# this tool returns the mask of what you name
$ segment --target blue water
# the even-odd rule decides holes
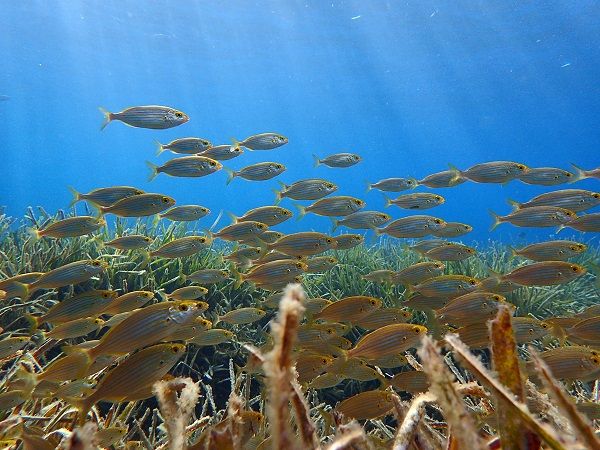
[[[290,144],[271,152],[249,152],[225,165],[234,169],[263,160],[283,162],[289,169],[278,178],[285,183],[308,177],[324,177],[341,185],[338,193],[358,196],[367,201],[367,209],[383,209],[383,196],[377,191],[366,193],[365,182],[393,176],[421,177],[447,168],[449,162],[461,168],[483,161],[510,159],[534,166],[556,166],[568,169],[571,161],[587,168],[600,166],[600,46],[600,11],[595,1],[359,1],[114,1],[61,1],[3,2],[1,11],[0,78],[0,100],[0,142],[3,170],[0,179],[0,201],[10,216],[22,216],[27,206],[42,205],[49,213],[68,206],[70,185],[83,192],[102,186],[125,184],[174,196],[180,204],[202,204],[214,212],[200,224],[207,227],[221,209],[239,214],[250,208],[273,203],[277,180],[258,183],[237,179],[225,188],[225,171],[200,179],[172,178],[162,175],[148,184],[145,161],[163,162],[174,155],[155,156],[154,139],[166,142],[178,137],[201,136],[219,144],[259,132],[276,131],[289,137]],[[522,230],[506,224],[490,235],[488,209],[508,213],[507,197],[523,200],[554,188],[528,186],[516,181],[505,186],[468,183],[438,192],[446,197],[446,204],[427,212],[447,220],[468,222],[476,228],[468,239],[533,240],[549,236],[553,230]],[[186,112],[192,119],[181,127],[161,131],[130,128],[116,121],[101,132],[99,105],[112,111],[143,104],[169,105]],[[311,154],[325,155],[341,151],[359,152],[364,162],[349,169],[313,168]],[[279,230],[329,229],[330,221],[310,214],[301,221],[282,224]],[[587,180],[571,186],[598,190],[597,180]],[[389,209],[395,218],[411,214],[396,208]]]

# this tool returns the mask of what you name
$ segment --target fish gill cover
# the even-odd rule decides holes
[[[498,25],[546,50],[560,47],[548,33],[562,16],[560,4],[508,6],[493,2],[477,13],[495,28],[484,27],[466,1],[449,8],[428,3],[393,5],[331,3],[282,6],[236,2],[226,5],[160,3],[129,8],[110,2],[97,9],[74,3],[48,14],[47,5],[10,5],[0,13],[9,25],[0,49],[7,63],[0,94],[6,172],[0,185],[6,207],[0,218],[0,447],[10,449],[367,449],[600,448],[598,386],[600,371],[599,161],[585,92],[592,63],[571,64],[565,55],[552,57],[504,37],[502,53],[496,46]],[[506,70],[509,62],[526,67],[509,49],[537,55],[534,67],[547,62],[542,83],[527,70],[511,81],[486,71]],[[597,29],[583,6],[570,11],[581,35]],[[588,50],[567,33],[572,58]],[[550,85],[582,87],[568,98]],[[486,98],[471,71],[490,86]],[[446,103],[429,91],[445,86]],[[573,114],[547,107],[549,98]],[[430,70],[404,70],[411,63]]]

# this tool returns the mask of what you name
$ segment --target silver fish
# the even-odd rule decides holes
[[[174,140],[167,144],[162,144],[158,141],[155,141],[157,146],[157,156],[168,150],[174,153],[183,154],[196,154],[204,151],[208,149],[212,146],[211,142],[205,139],[194,137],[190,137],[186,138],[182,138]]]
[[[527,184],[549,186],[557,185],[576,181],[573,174],[563,169],[547,167],[543,167],[541,168],[530,168],[529,171],[524,173],[519,176],[519,180]]]
[[[155,129],[166,129],[178,126],[187,122],[190,118],[184,113],[171,107],[150,105],[148,106],[141,106],[128,108],[120,112],[113,113],[101,108],[100,109],[104,116],[104,120],[101,127],[101,131],[112,121],[117,120],[133,127]]]
[[[201,156],[185,156],[170,160],[161,166],[159,166],[147,161],[147,164],[150,170],[148,181],[152,181],[158,174],[163,173],[176,177],[202,177],[214,173],[222,168],[222,164],[215,160]]]
[[[417,185],[417,181],[413,178],[386,178],[388,179],[383,179],[375,183],[371,183],[367,184],[367,191],[374,189],[390,192],[398,192],[410,189],[414,189]]]
[[[234,178],[239,177],[252,181],[265,181],[275,177],[282,173],[286,170],[286,167],[282,164],[274,162],[263,162],[255,164],[243,168],[238,171],[233,171],[226,169],[228,173],[227,184],[229,184]]]
[[[233,143],[232,148],[240,147],[244,147],[250,150],[270,150],[279,147],[288,143],[288,138],[277,133],[270,133],[263,133],[251,136],[245,139],[241,142],[233,139]]]
[[[359,155],[350,153],[337,153],[339,154],[334,154],[322,159],[321,160],[318,156],[313,154],[314,163],[315,167],[316,167],[322,164],[329,167],[344,168],[352,166],[360,162],[361,158]]]
[[[334,230],[339,226],[344,226],[355,229],[373,229],[381,226],[391,220],[391,216],[387,214],[377,211],[358,211],[346,216],[342,219],[337,219],[333,220],[334,225],[333,230]]]
[[[527,202],[521,203],[511,200],[508,201],[517,209],[521,209],[542,206],[549,206],[563,208],[577,213],[594,207],[600,204],[600,193],[581,189],[566,189],[551,192],[539,195]]]
[[[205,207],[197,205],[182,205],[180,206],[176,206],[164,212],[159,214],[159,218],[165,218],[174,221],[195,221],[200,219],[211,213],[209,209]]]
[[[296,205],[299,210],[298,220],[302,218],[306,213],[311,212],[318,215],[325,216],[346,216],[356,212],[364,207],[367,204],[362,200],[349,196],[334,196],[321,199],[306,207],[300,205]]]
[[[198,156],[202,156],[216,160],[221,161],[225,160],[229,160],[239,156],[244,152],[241,147],[237,147],[233,148],[229,145],[219,145],[207,149],[199,153],[198,152]]]
[[[286,197],[296,200],[318,200],[336,191],[339,187],[335,184],[323,179],[307,179],[295,182],[290,185],[286,185],[281,182],[282,188],[280,191],[275,190],[277,204],[282,198]]]

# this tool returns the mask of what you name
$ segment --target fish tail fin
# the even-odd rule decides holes
[[[521,208],[522,204],[512,199],[508,198],[507,201],[507,203],[513,207],[515,211]]]
[[[243,274],[238,271],[236,266],[235,265],[231,265],[231,272],[234,277],[234,288],[237,289],[244,283]]]
[[[410,189],[414,189],[420,185],[420,183],[418,179],[410,177],[412,178],[407,178],[413,182],[413,187]]]
[[[281,193],[282,195],[282,192],[276,189],[271,190],[274,192],[275,196],[275,200],[274,204],[277,205],[281,202],[282,198]]]
[[[163,152],[167,150],[158,140],[154,140],[157,149],[156,152],[156,156],[158,156],[162,154]]]
[[[415,287],[416,286],[407,283],[405,286],[404,298],[407,299],[411,297],[416,292]]]
[[[574,179],[569,182],[574,182],[587,178],[587,175],[585,170],[578,166],[573,163],[570,165],[574,168],[575,172],[574,176],[575,175]]]
[[[178,278],[182,283],[186,283],[188,279],[187,275],[182,273],[180,273],[178,277]]]
[[[510,252],[510,260],[511,260],[519,256],[518,252],[515,248],[510,245],[508,245],[507,248]]]
[[[319,157],[315,154],[312,154],[313,159],[314,163],[314,167],[317,167],[321,165],[321,161]]]
[[[87,416],[95,401],[91,395],[90,396],[81,398],[73,397],[65,397],[64,400],[66,401],[78,410],[79,414],[78,421],[79,426],[83,426],[85,424]]]
[[[230,152],[234,152],[236,149],[240,149],[243,145],[242,146],[242,142],[238,141],[235,137],[232,137],[231,140],[232,144],[230,147]],[[254,149],[248,148],[248,150],[252,151]]]
[[[34,316],[30,314],[27,313],[23,315],[23,317],[27,322],[29,325],[29,332],[32,333],[38,328],[40,324],[40,320],[39,317],[41,316]]]
[[[500,216],[493,211],[491,210],[489,210],[489,214],[490,214],[493,220],[492,224],[490,228],[490,231],[493,231],[495,229],[502,223],[501,216]]]
[[[140,268],[144,268],[148,266],[150,263],[152,256],[151,252],[148,251],[144,249],[143,249],[141,250],[140,250],[142,257],[142,259],[140,263]]]
[[[158,174],[158,166],[150,161],[146,161],[146,164],[149,169],[148,181],[150,182],[154,180]]]
[[[237,224],[239,220],[239,219],[236,215],[231,212],[226,212],[227,215],[231,218],[232,222],[232,224]]]
[[[102,113],[104,117],[100,130],[102,131],[113,119],[113,114],[102,107],[99,107],[100,112]]]
[[[33,241],[37,241],[37,240],[41,239],[42,235],[41,236],[40,230],[33,228],[29,227],[31,228],[27,228],[27,232]]]
[[[336,230],[339,226],[339,219],[333,218],[331,218],[332,225],[332,229],[331,231],[332,233],[336,231]]]
[[[557,228],[555,234],[556,234],[560,233],[563,229],[567,228],[567,225],[563,224],[560,224]]]
[[[156,227],[162,218],[162,214],[155,214],[152,219],[152,227]]]
[[[233,180],[236,176],[236,172],[228,168],[225,167],[223,168],[227,174],[226,186],[227,185],[229,185]]]
[[[69,204],[69,208],[72,208],[80,199],[81,201],[81,195],[74,187],[70,186],[68,186],[69,191],[71,192],[73,197],[70,203]]]
[[[502,281],[503,277],[504,276],[500,273],[494,270],[489,267],[487,267],[488,277],[493,279],[497,281],[498,283]]]
[[[302,219],[306,214],[307,213],[306,208],[305,206],[298,204],[294,204],[294,205],[298,210],[299,211],[297,219],[298,221]]]
[[[366,192],[370,192],[373,188],[373,185],[367,180],[365,180],[366,186]]]
[[[453,183],[455,182],[462,177],[462,172],[454,165],[449,163],[448,165],[449,169],[453,174],[453,179],[452,177],[451,183]]]
[[[384,194],[383,195],[384,199],[386,208],[391,206],[392,205],[392,201],[391,198]]]

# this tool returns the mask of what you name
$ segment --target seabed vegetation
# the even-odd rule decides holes
[[[71,387],[70,395],[84,395],[115,364],[111,362],[81,383],[69,382],[53,386],[51,396],[30,379],[63,355],[64,343],[75,345],[104,335],[102,328],[82,337],[58,341],[45,336],[46,326],[33,331],[25,316],[42,314],[58,301],[91,289],[155,292],[154,302],[164,301],[169,293],[188,284],[183,277],[201,269],[228,267],[224,258],[234,247],[217,241],[191,257],[148,260],[142,252],[120,252],[101,244],[116,236],[139,234],[155,237],[154,248],[191,232],[185,224],[165,225],[165,221],[119,219],[96,235],[57,240],[31,238],[25,227],[43,228],[45,224],[68,215],[51,216],[41,209],[29,211],[24,224],[3,215],[0,220],[0,278],[5,279],[23,273],[40,272],[86,258],[107,260],[108,268],[88,282],[0,302],[1,338],[26,336],[25,346],[2,356],[0,378],[0,441],[2,448],[40,450],[53,448],[76,449],[290,449],[599,449],[600,441],[595,433],[600,420],[599,385],[595,378],[557,380],[540,352],[571,342],[552,325],[547,334],[524,344],[517,343],[513,329],[515,317],[528,317],[552,323],[550,318],[571,317],[598,303],[598,275],[591,272],[568,283],[542,287],[521,287],[506,294],[507,303],[499,306],[486,325],[488,344],[471,349],[461,341],[460,330],[437,323],[431,310],[413,303],[406,309],[407,289],[403,286],[365,280],[362,276],[379,269],[401,270],[423,259],[403,241],[386,237],[342,251],[331,250],[324,254],[336,258],[335,267],[322,273],[305,274],[301,284],[290,284],[280,296],[229,278],[210,287],[201,300],[209,304],[202,317],[234,334],[215,345],[197,345],[190,338],[185,352],[167,376],[158,381],[144,399],[115,403],[99,401],[86,418],[59,388]],[[398,364],[361,364],[356,376],[345,374],[329,387],[316,389],[311,381],[348,356],[340,348],[329,362],[308,375],[298,364],[298,331],[314,320],[305,300],[320,297],[333,300],[355,295],[371,296],[383,300],[383,308],[405,308],[411,323],[428,325],[430,332],[398,357]],[[446,263],[445,271],[485,279],[492,270],[503,275],[522,264],[504,244],[485,242],[472,259]],[[253,323],[235,325],[218,320],[226,313],[245,307],[260,307],[268,313]],[[360,327],[341,324],[336,328],[352,346],[369,331]],[[600,248],[593,245],[571,261],[592,268],[600,257]],[[403,384],[395,375],[409,372],[425,374]],[[600,337],[590,347],[600,345]]]

